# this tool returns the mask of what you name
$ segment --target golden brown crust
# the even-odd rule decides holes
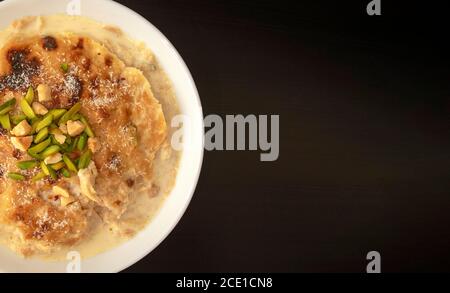
[[[69,107],[79,101],[83,104],[81,113],[88,118],[100,144],[99,149],[94,155],[93,159],[98,169],[98,175],[95,188],[101,201],[101,208],[118,218],[125,211],[132,195],[143,184],[152,179],[152,161],[156,152],[166,137],[166,124],[161,106],[154,97],[148,82],[139,70],[128,67],[104,47],[88,38],[71,35],[55,35],[53,36],[11,39],[0,51],[0,104],[7,99],[3,96],[12,94],[20,100],[29,85],[36,87],[40,84],[45,84],[51,87],[53,99],[42,103],[49,109]],[[12,182],[5,177],[6,172],[17,171],[15,164],[21,160],[30,159],[26,154],[14,155],[14,149],[4,132],[0,137],[0,208],[3,213],[2,221],[15,226],[21,231],[24,238],[44,242],[49,245],[56,244],[72,245],[81,239],[88,225],[89,216],[93,206],[80,199],[77,203],[64,208],[54,203],[59,199],[45,196],[49,188],[58,182],[45,181],[37,183],[23,182]],[[69,71],[65,73],[61,68],[62,63],[69,64]],[[33,176],[37,170],[33,170],[27,177]]]

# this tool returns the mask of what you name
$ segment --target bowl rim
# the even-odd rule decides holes
[[[114,262],[114,264],[108,264],[108,268],[103,268],[101,272],[119,272],[130,267],[148,255],[162,243],[179,223],[188,208],[193,197],[200,177],[204,158],[204,149],[205,137],[201,134],[201,149],[198,155],[198,161],[192,170],[194,179],[190,183],[190,187],[187,193],[183,207],[179,211],[177,216],[173,218],[170,225],[166,228],[157,241],[151,245],[147,246],[138,253],[134,254],[134,257],[126,260]],[[187,65],[175,47],[160,30],[144,17],[135,11],[120,3],[110,0],[90,0],[89,2],[103,2],[113,6],[117,9],[125,11],[123,16],[135,18],[146,25],[157,34],[158,37],[171,52],[171,55],[175,62],[182,68],[183,74],[186,78],[193,95],[190,98],[195,102],[199,112],[196,118],[202,118],[196,122],[201,129],[203,135],[204,130],[204,126],[202,105],[198,90],[193,77]],[[12,5],[25,2],[28,0],[5,0],[0,3],[0,10],[6,9]],[[173,187],[167,196],[170,197],[179,180],[178,176],[180,172],[177,172],[177,178]],[[137,235],[132,238],[119,245],[119,247],[127,243],[134,241],[137,237]],[[137,234],[141,233],[149,228],[151,222]],[[0,267],[0,272],[10,272],[1,267]],[[164,201],[158,212],[158,214],[166,203]],[[173,83],[171,76],[167,74],[170,81]],[[180,160],[180,165],[183,158],[184,154],[182,154]],[[42,1],[58,1],[56,0],[39,0]],[[113,251],[114,248],[105,252]],[[176,99],[180,101],[177,94]],[[23,17],[23,15],[16,17],[18,18]],[[39,12],[34,15],[39,15]],[[165,201],[169,200],[166,197]],[[145,42],[147,46],[151,47]]]

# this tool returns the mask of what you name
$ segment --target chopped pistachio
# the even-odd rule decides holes
[[[32,127],[30,126],[26,120],[24,120],[22,121],[12,129],[11,133],[12,135],[20,137],[21,136],[25,136],[29,135],[32,131]]]
[[[41,168],[45,175],[50,176],[51,178],[56,180],[57,179],[57,175],[55,171],[51,167],[47,165],[42,161],[41,164]]]
[[[57,153],[61,150],[60,146],[56,145],[52,145],[47,148],[41,153],[39,154],[44,158],[46,158],[52,155]]]
[[[78,144],[79,137],[77,137],[73,139],[71,144],[70,144],[68,152],[71,152],[75,150]]]
[[[13,107],[16,103],[16,99],[14,98],[13,98],[3,103],[0,107],[0,115],[3,115],[7,113],[13,109]]]
[[[43,120],[38,123],[36,127],[36,131],[38,131],[38,132],[42,129],[51,125],[53,121],[53,115],[48,115],[50,116],[46,116]]]
[[[0,115],[4,115],[8,113],[14,109],[14,106],[10,106],[0,111]]]
[[[41,172],[40,172],[31,179],[33,180],[31,181],[36,182],[43,179],[47,176],[42,170]]]
[[[86,133],[82,133],[79,138],[77,145],[77,149],[80,151],[83,151],[85,149],[87,142],[88,137]]]
[[[71,177],[70,170],[69,172],[66,168],[62,168],[64,169],[61,169],[61,173],[64,177],[69,178]]]
[[[55,164],[52,164],[51,167],[53,170],[58,171],[65,167],[66,166],[64,162],[62,161]]]
[[[40,166],[45,175],[48,176],[50,175],[50,172],[48,166],[44,163],[46,162],[42,161]]]
[[[74,114],[71,118],[71,120],[76,121],[81,119],[82,118],[81,114],[77,113],[78,114]]]
[[[74,172],[78,172],[78,170],[76,166],[72,160],[66,155],[63,155],[63,160],[66,164],[69,170],[73,171]]]
[[[49,166],[48,165],[49,174],[50,172],[50,177],[54,180],[58,179],[58,178],[57,174],[55,170]]]
[[[20,102],[20,106],[23,112],[29,119],[33,119],[36,118],[36,115],[31,107],[25,99],[22,99]]]
[[[66,123],[70,120],[72,116],[79,112],[81,109],[81,104],[82,103],[78,102],[68,111],[61,117],[59,121],[59,125]]]
[[[61,66],[62,71],[65,73],[67,73],[69,69],[69,64],[67,63],[62,63]]]
[[[22,170],[28,170],[33,168],[37,166],[38,164],[38,162],[34,160],[29,160],[31,161],[22,161],[17,163],[17,167]]]
[[[9,114],[4,114],[6,115],[0,115],[0,124],[2,127],[3,128],[7,130],[11,130],[11,123]]]
[[[71,152],[70,147],[70,146],[67,142],[65,143],[60,145],[61,149],[62,149],[63,153],[69,153]]]
[[[88,167],[90,163],[92,155],[92,152],[89,150],[88,150],[81,155],[78,165],[78,168],[79,170],[84,169]]]
[[[43,159],[40,155],[33,152],[29,152],[31,151],[29,149],[28,152],[27,152],[29,156],[37,160],[41,160]]]
[[[39,102],[43,102],[48,101],[52,99],[51,94],[51,88],[48,86],[44,84],[41,84],[37,87],[38,97]]]
[[[16,125],[23,121],[23,120],[27,119],[26,115],[22,114],[18,115],[14,115],[10,117],[11,121],[14,125]]]
[[[40,143],[35,146],[34,146],[28,150],[28,153],[31,153],[29,152],[36,154],[40,153],[46,149],[51,143],[51,139],[49,137],[48,139]]]
[[[26,178],[22,175],[18,173],[8,173],[7,177],[8,176],[11,179],[18,181],[26,180],[24,179]]]
[[[87,119],[85,118],[87,117],[81,116],[81,121],[85,126],[85,131],[87,135],[91,138],[95,137],[95,135]]]
[[[32,126],[31,124],[32,130],[33,135],[35,132],[36,134],[37,125],[43,120],[38,118],[33,120],[32,121]]]
[[[23,152],[26,152],[30,147],[33,141],[33,136],[27,136],[25,137],[11,137],[11,142],[15,148]]]
[[[62,109],[53,109],[49,111],[49,114],[53,115],[55,121],[59,120],[67,111],[68,110]]]
[[[29,104],[31,105],[33,102],[35,94],[34,96],[34,90],[32,86],[30,86],[27,91],[26,96],[25,94],[24,98],[28,103]]]
[[[34,140],[34,143],[38,144],[39,143],[45,140],[48,136],[49,132],[47,127],[46,127],[42,129],[41,129],[36,136]]]

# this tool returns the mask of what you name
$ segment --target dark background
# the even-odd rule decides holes
[[[450,196],[449,192],[450,100],[448,49],[448,18],[445,8],[429,1],[382,1],[382,16],[367,16],[366,5],[371,1],[294,1],[242,0],[212,1],[157,0],[151,1],[130,0],[119,1],[144,16],[164,33],[179,51],[192,72],[201,96],[205,114],[279,114],[281,119],[280,158],[275,162],[259,162],[259,152],[206,152],[201,177],[194,197],[185,215],[172,233],[156,250],[125,272],[366,272],[366,253],[373,250],[381,252],[383,272],[416,271],[450,271]]]

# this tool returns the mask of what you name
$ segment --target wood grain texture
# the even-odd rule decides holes
[[[450,221],[449,134],[450,87],[447,48],[440,39],[445,27],[437,16],[426,22],[417,20],[418,7],[408,7],[407,14],[385,1],[383,18],[369,18],[361,1],[297,1],[293,5],[286,1],[205,1],[158,0],[150,1],[119,1],[141,14],[161,30],[179,51],[191,70],[200,92],[205,114],[279,114],[281,122],[281,155],[277,162],[261,163],[258,152],[206,152],[202,175],[191,205],[177,227],[157,249],[125,272],[365,272],[367,253],[373,249],[382,252],[382,271],[425,271],[448,270],[450,263],[450,230],[446,227]]]

